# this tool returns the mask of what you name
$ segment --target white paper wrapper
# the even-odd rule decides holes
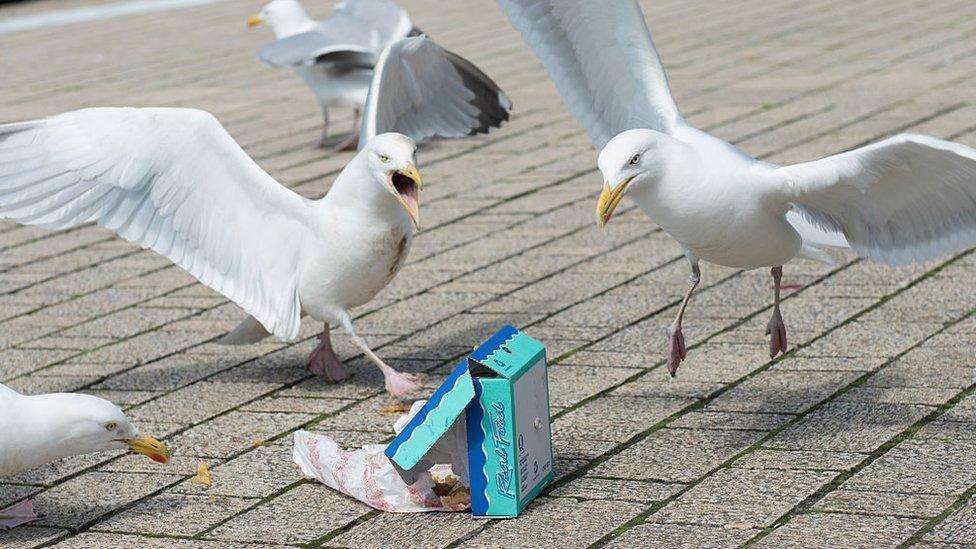
[[[417,481],[410,485],[406,484],[384,453],[386,445],[368,445],[356,450],[345,450],[328,436],[299,431],[294,434],[293,459],[307,476],[318,480],[328,486],[380,510],[391,512],[463,511],[469,507],[469,503],[456,503],[446,506],[434,491],[435,483],[429,472],[418,475]],[[425,401],[419,401],[413,405],[410,413],[397,420],[394,430],[399,431],[422,406]],[[450,471],[450,466],[436,465],[433,470],[442,474]],[[459,448],[462,453],[467,450]]]

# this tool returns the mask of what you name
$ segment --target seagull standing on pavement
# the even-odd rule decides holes
[[[624,196],[629,196],[650,218],[680,243],[691,266],[690,286],[669,329],[667,365],[672,376],[687,353],[681,327],[686,306],[700,279],[699,260],[740,269],[770,268],[774,285],[774,310],[767,327],[771,358],[787,350],[787,333],[780,311],[780,283],[783,265],[797,256],[826,260],[825,247],[851,247],[862,257],[892,265],[925,260],[976,245],[976,149],[927,136],[901,134],[861,148],[805,163],[785,167],[758,161],[730,144],[685,123],[670,94],[667,79],[638,4],[632,0],[498,0],[510,20],[544,64],[570,110],[599,150],[599,167],[605,181],[596,207],[597,225],[605,225]]]
[[[80,110],[44,119],[0,126],[0,217],[54,229],[65,229],[92,221],[166,257],[243,308],[250,315],[222,341],[231,344],[250,343],[272,335],[283,341],[297,338],[303,314],[325,323],[320,345],[306,362],[308,371],[337,382],[349,375],[332,350],[329,325],[341,325],[364,354],[383,371],[386,390],[397,397],[422,389],[418,376],[400,373],[382,361],[354,331],[350,310],[371,300],[400,270],[410,249],[414,225],[419,225],[419,195],[422,184],[414,139],[471,134],[500,123],[499,113],[507,113],[507,99],[490,83],[455,71],[448,52],[423,37],[402,39],[384,51],[374,77],[362,125],[359,152],[343,169],[324,198],[311,201],[282,186],[260,168],[241,148],[213,116],[201,110],[102,108]]]
[[[258,60],[269,66],[291,68],[303,79],[315,95],[324,116],[320,146],[326,147],[329,135],[329,109],[335,107],[352,107],[354,111],[354,127],[358,127],[361,110],[364,106],[372,82],[374,69],[386,48],[404,38],[421,34],[403,8],[389,0],[347,0],[338,4],[332,17],[322,22],[315,22],[296,0],[273,0],[264,6],[260,13],[247,19],[250,27],[265,23],[270,27],[277,40],[260,48],[257,53]],[[468,61],[454,54],[444,56],[458,71],[474,78],[491,81]],[[350,150],[356,145],[358,137],[355,131],[336,146],[336,150]]]
[[[118,407],[103,399],[89,395],[66,393],[25,396],[0,383],[0,477],[11,476],[65,457],[126,448],[160,463],[167,463],[170,455],[166,446],[150,436],[140,434]],[[31,500],[25,500],[0,511],[0,528],[11,528],[37,518]]]

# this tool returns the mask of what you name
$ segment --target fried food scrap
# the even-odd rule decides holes
[[[410,403],[401,402],[384,406],[379,409],[380,413],[389,414],[406,413],[410,411],[411,407]]]
[[[262,439],[257,439],[253,441],[252,441],[251,445],[253,448],[257,448],[263,446],[266,442]]]
[[[755,525],[744,522],[734,521],[726,524],[724,526],[725,529],[733,530],[746,529],[751,529],[755,527]]]
[[[199,485],[208,486],[212,485],[212,481],[208,465],[202,460],[198,462],[197,473],[190,479],[191,483]]]
[[[468,488],[463,486],[458,486],[453,492],[445,496],[439,496],[442,505],[446,507],[460,504],[463,505],[470,505],[470,492]]]

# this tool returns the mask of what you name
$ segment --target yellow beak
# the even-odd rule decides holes
[[[422,179],[419,171],[412,163],[408,163],[404,168],[390,173],[388,183],[391,189],[397,197],[401,205],[407,212],[414,224],[416,228],[420,229],[419,210],[419,194],[422,187]]]
[[[252,28],[259,25],[263,23],[263,18],[259,15],[251,15],[247,20],[247,25]]]
[[[605,182],[597,203],[596,210],[596,223],[602,229],[610,219],[622,199],[625,192],[629,184],[633,177],[631,177],[611,190],[609,182]]]
[[[148,457],[154,461],[165,464],[169,461],[169,450],[165,445],[153,437],[146,435],[142,435],[137,438],[125,440],[124,441],[130,448],[134,452]]]

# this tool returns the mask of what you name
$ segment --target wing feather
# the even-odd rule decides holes
[[[486,132],[508,120],[511,102],[501,89],[486,75],[467,60],[442,48],[424,36],[403,38],[384,50],[376,67],[363,116],[359,145],[360,149],[373,136],[387,132],[399,132],[417,141],[432,137],[455,138]]]
[[[571,112],[590,137],[596,147],[601,150],[611,138],[624,131],[636,128],[652,129],[671,134],[682,121],[670,92],[666,75],[640,8],[634,0],[497,0],[510,21],[542,62]]]
[[[278,184],[255,164],[209,113],[185,109],[86,109],[42,120],[0,126],[0,216],[23,223],[63,229],[91,221],[117,232],[121,237],[164,255],[205,284],[236,302],[278,338],[289,339],[298,334],[301,309],[298,294],[298,274],[301,246],[312,237],[310,202]]]
[[[889,264],[900,264],[931,259],[940,255],[976,245],[976,150],[963,145],[921,135],[902,134],[871,145],[815,161],[777,169],[785,182],[786,197],[795,203],[797,211],[819,227],[843,233],[852,247],[863,256]]]

